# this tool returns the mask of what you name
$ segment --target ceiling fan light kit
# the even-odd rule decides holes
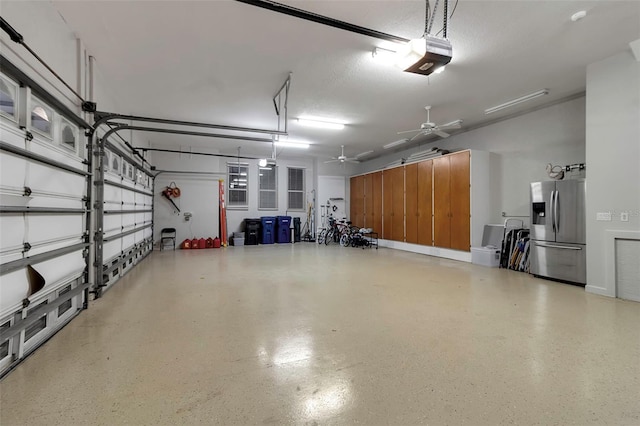
[[[509,101],[499,105],[486,109],[484,112],[486,115],[494,113],[499,111],[537,98],[549,94],[549,89],[542,89],[542,90],[535,92],[529,94]]]

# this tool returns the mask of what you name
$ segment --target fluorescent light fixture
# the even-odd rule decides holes
[[[285,140],[287,141],[276,141],[274,142],[276,146],[283,147],[291,148],[308,149],[309,147],[309,143],[304,142],[300,142],[289,140]]]
[[[340,120],[327,119],[325,118],[308,116],[304,116],[297,119],[298,124],[303,126],[319,128],[332,129],[339,130],[343,129],[346,123]]]
[[[405,143],[409,141],[409,139],[408,138],[404,138],[387,144],[383,146],[384,149],[388,149]]]
[[[364,152],[360,153],[355,156],[356,159],[363,157],[370,154],[374,152],[373,150],[371,150]]]
[[[517,98],[496,106],[489,108],[485,110],[485,114],[491,114],[496,112],[513,106],[545,95],[549,93],[549,89],[545,89]]]

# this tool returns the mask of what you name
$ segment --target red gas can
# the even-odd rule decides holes
[[[205,249],[206,247],[206,240],[204,238],[200,238],[198,241],[198,245],[200,249]]]
[[[213,248],[213,246],[214,240],[211,238],[207,238],[205,243],[205,247],[208,248]]]
[[[213,248],[220,248],[221,246],[221,242],[219,238],[217,237],[213,239]]]
[[[199,240],[195,238],[191,240],[191,248],[194,249],[199,249]]]
[[[187,239],[181,243],[181,248],[184,249],[190,249],[191,247],[191,240]]]

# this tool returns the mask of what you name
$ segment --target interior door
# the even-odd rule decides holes
[[[569,180],[567,181],[556,181],[556,188],[557,193],[555,202],[556,216],[556,242],[565,243],[586,244],[586,229],[585,180]]]
[[[405,166],[405,188],[406,210],[405,214],[406,232],[405,240],[409,243],[418,243],[418,164],[416,163]]]
[[[457,250],[470,251],[470,153],[467,151],[454,154],[449,156],[450,162],[450,194],[451,240],[450,247]]]
[[[433,234],[434,245],[438,247],[450,248],[451,236],[450,231],[451,227],[450,206],[450,161],[448,155],[447,157],[437,158],[433,160],[433,188],[434,208],[433,217],[434,219]]]
[[[372,224],[366,227],[371,227],[375,232],[382,233],[382,183],[383,179],[382,172],[376,172],[372,174],[372,213],[368,216],[372,218]]]
[[[423,245],[433,245],[433,237],[432,228],[433,224],[432,203],[432,184],[433,164],[431,160],[427,160],[417,164],[417,222],[418,232],[417,243]]]

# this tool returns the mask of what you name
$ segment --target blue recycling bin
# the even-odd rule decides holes
[[[271,217],[267,216],[265,217],[261,217],[261,239],[260,244],[274,244],[275,238],[276,217]]]
[[[291,243],[290,239],[291,233],[290,229],[291,221],[291,216],[277,216],[276,219],[276,243]]]

